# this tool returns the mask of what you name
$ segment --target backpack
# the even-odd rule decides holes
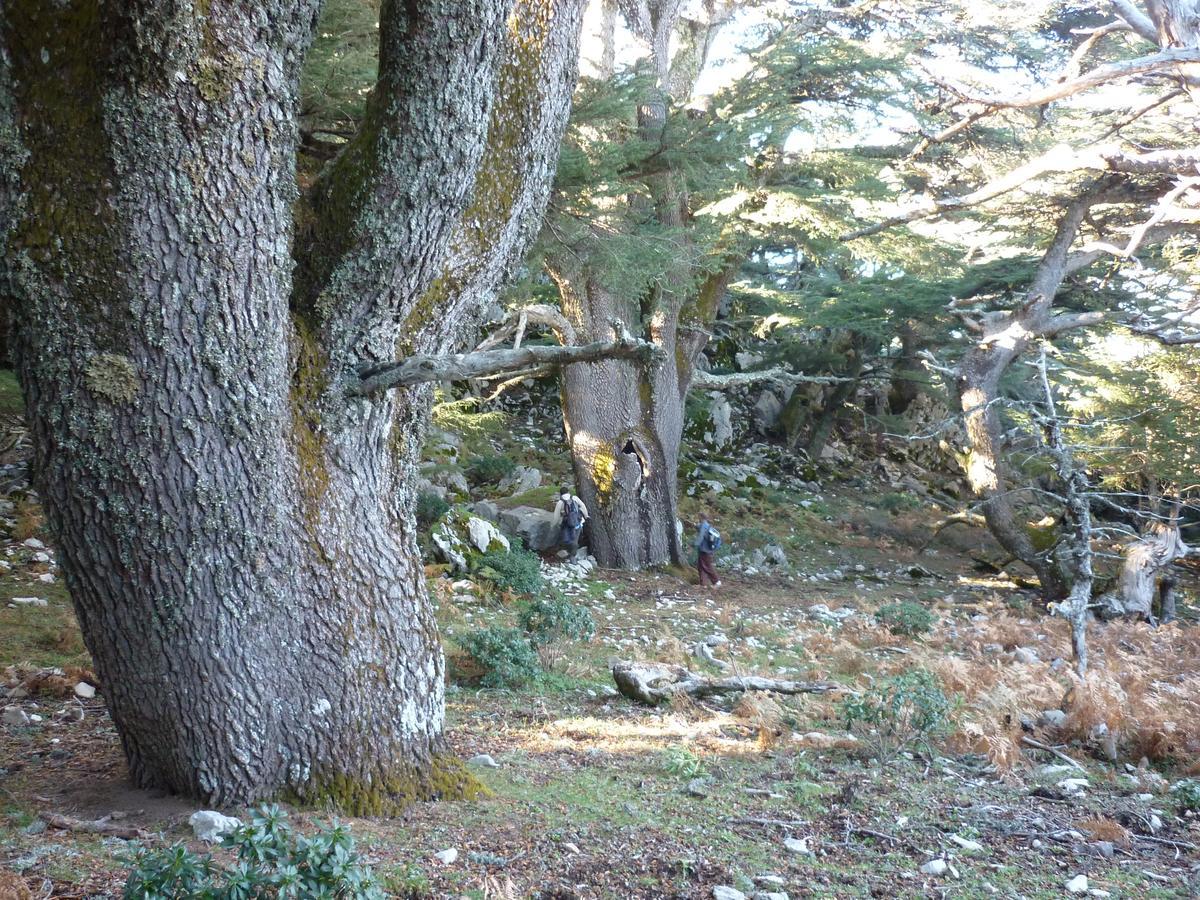
[[[720,532],[715,528],[710,526],[704,542],[704,546],[705,552],[714,552],[720,548],[722,544],[722,540]]]
[[[577,500],[573,497],[565,501],[564,515],[564,524],[570,528],[577,529],[581,527],[583,523],[582,511]]]

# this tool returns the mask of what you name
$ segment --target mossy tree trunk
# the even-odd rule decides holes
[[[419,798],[468,794],[475,783],[443,752],[443,662],[415,538],[412,483],[428,395],[421,387],[365,398],[347,396],[359,366],[394,359],[402,341],[430,346],[454,341],[507,272],[486,260],[519,256],[544,202],[573,82],[581,0],[475,0],[382,4],[380,76],[360,132],[303,199],[295,181],[297,82],[319,7],[315,2],[141,4],[136,11],[98,0],[15,0],[0,7],[0,220],[10,293],[18,299],[13,343],[35,443],[35,476],[61,550],[64,573],[136,784],[179,792],[213,805],[239,804],[282,793],[356,813],[386,812]],[[441,274],[454,255],[480,261],[451,285]]]

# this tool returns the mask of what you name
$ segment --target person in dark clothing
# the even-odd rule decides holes
[[[701,586],[709,584],[715,587],[721,586],[721,582],[717,574],[715,566],[715,554],[721,543],[720,533],[710,523],[707,514],[701,513],[698,534],[694,544],[697,554],[697,567],[699,574],[699,582]]]
[[[554,526],[560,548],[567,553],[572,553],[578,548],[579,540],[584,524],[588,518],[588,510],[581,499],[572,494],[568,486],[563,486],[554,510]]]

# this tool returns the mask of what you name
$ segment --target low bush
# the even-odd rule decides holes
[[[683,779],[693,779],[704,775],[706,770],[702,760],[688,748],[681,745],[674,745],[665,751],[663,755],[663,768],[668,774]]]
[[[945,731],[950,721],[951,705],[935,676],[927,671],[918,669],[877,682],[859,695],[846,698],[841,705],[841,712],[847,728],[871,748],[880,763],[885,763],[907,747],[920,743],[927,745],[933,737]]]
[[[543,588],[539,556],[515,544],[509,550],[490,550],[480,556],[476,565],[477,574],[491,582],[501,589],[520,594],[534,594]]]
[[[482,684],[489,687],[510,687],[519,686],[536,678],[542,672],[538,656],[522,631],[518,629],[494,626],[456,636],[457,642],[484,673],[480,679]]]
[[[229,867],[216,862],[210,853],[196,854],[183,845],[147,851],[135,857],[122,894],[128,900],[178,900],[182,898],[212,898],[222,900],[241,900],[245,898],[295,898],[340,897],[374,900],[386,897],[371,869],[360,860],[348,828],[335,823],[311,838],[293,833],[285,812],[274,806],[266,806],[255,812],[249,823],[226,835],[221,846],[236,851],[237,861]]]
[[[417,499],[415,513],[418,525],[423,531],[427,531],[434,525],[438,523],[450,508],[449,503],[437,494],[430,492],[420,493]]]
[[[588,640],[595,634],[595,623],[589,610],[585,607],[572,602],[563,595],[535,599],[520,612],[518,624],[529,636],[532,644],[540,646],[561,638]]]
[[[486,455],[473,458],[466,466],[465,473],[469,481],[478,486],[496,484],[515,470],[516,464],[510,457],[503,455]]]
[[[908,511],[912,511],[920,508],[922,504],[919,498],[908,493],[890,492],[881,496],[878,504],[881,509],[893,515]]]
[[[876,612],[876,620],[893,634],[905,636],[915,636],[927,633],[933,628],[934,617],[925,607],[913,602],[906,601],[885,605]]]

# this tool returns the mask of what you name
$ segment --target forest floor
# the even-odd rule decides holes
[[[1035,595],[985,563],[998,555],[985,533],[959,525],[932,536],[945,507],[847,470],[817,486],[789,479],[683,498],[681,515],[691,522],[701,505],[716,517],[732,550],[775,543],[787,550],[787,570],[750,576],[727,570],[720,590],[698,589],[691,571],[573,573],[566,588],[593,613],[596,636],[541,648],[542,676],[516,690],[484,689],[466,679],[448,683],[448,741],[464,760],[486,753],[497,767],[472,767],[491,795],[475,801],[419,804],[398,818],[349,820],[360,849],[394,895],[407,897],[710,898],[723,885],[753,897],[1060,897],[1083,874],[1092,897],[1200,897],[1200,813],[1177,788],[1200,771],[1200,580],[1192,574],[1181,583],[1182,621],[1164,628],[1124,623],[1092,626],[1092,676],[1082,684],[1071,676],[1065,623],[1040,611]],[[102,695],[81,699],[72,690],[90,664],[36,506],[19,500],[20,466],[0,466],[0,490],[17,490],[1,518],[0,608],[0,683],[38,672],[28,697],[3,701],[42,719],[0,727],[0,897],[119,897],[132,854],[144,846],[197,845],[186,820],[197,807],[175,797],[133,789]],[[714,634],[727,639],[713,650],[728,672],[843,684],[846,695],[758,696],[647,708],[617,696],[610,673],[614,661],[634,659],[679,663],[714,677],[723,672],[692,655],[695,644]],[[955,705],[952,724],[925,744],[911,745],[881,764],[869,733],[848,734],[841,701],[901,672],[932,671]],[[451,661],[457,636],[482,626],[515,624],[520,604],[492,590],[456,594],[438,567],[430,567],[431,585]],[[545,413],[466,441],[461,457],[501,451],[544,470],[548,485],[568,477],[567,461],[546,444]],[[918,636],[895,635],[875,619],[877,610],[898,600],[916,603],[933,615],[933,629]],[[46,827],[53,814],[145,831],[136,841]],[[500,504],[546,506],[554,490],[544,486]],[[689,474],[690,481],[727,475],[741,456]],[[303,832],[330,818],[319,811],[290,811]],[[0,413],[19,408],[10,380],[0,377]],[[1023,738],[1058,748],[1058,755],[1030,747]],[[451,865],[433,854],[456,849]]]
[[[1184,623],[1158,629],[1128,623],[1092,627],[1094,682],[1073,682],[1064,623],[1036,611],[1034,597],[1003,576],[979,574],[973,564],[979,533],[954,528],[924,552],[934,511],[882,512],[857,488],[827,491],[802,540],[789,544],[793,575],[747,577],[727,572],[722,589],[701,590],[684,571],[634,575],[597,571],[581,589],[598,627],[594,639],[556,644],[542,654],[546,675],[516,691],[449,685],[448,735],[452,750],[465,759],[488,753],[498,766],[475,769],[491,796],[476,801],[419,804],[397,819],[350,820],[360,848],[397,897],[713,897],[716,886],[799,897],[1062,897],[1069,881],[1085,874],[1092,897],[1193,897],[1200,884],[1200,815],[1169,787],[1184,777],[1200,720],[1200,631],[1187,604]],[[68,696],[87,661],[65,592],[35,548],[20,542],[38,523],[17,512],[0,591],[47,599],[48,606],[0,605],[0,667],[64,667],[68,677],[20,703],[43,721],[0,729],[0,872],[18,873],[35,897],[117,897],[136,846],[193,840],[186,820],[196,807],[179,799],[132,789],[103,699]],[[846,731],[837,695],[808,695],[641,707],[615,694],[609,667],[622,658],[680,662],[715,676],[717,669],[690,656],[693,644],[716,632],[729,639],[714,651],[734,672],[800,679],[829,679],[861,691],[889,675],[916,668],[931,669],[957,704],[953,729],[882,764]],[[516,619],[511,602],[456,599],[444,588],[435,592],[447,641],[463,628]],[[935,626],[922,637],[895,636],[873,618],[880,605],[910,599],[934,613]],[[111,821],[151,833],[141,842],[45,827],[44,814]],[[1086,771],[1021,743],[1022,736],[1057,746]],[[1041,710],[1058,708],[1067,714],[1058,727],[1035,724]],[[327,818],[316,811],[292,811],[304,831]],[[1120,758],[1105,759],[1102,725],[1111,728]],[[457,861],[443,865],[433,854],[453,847]]]

